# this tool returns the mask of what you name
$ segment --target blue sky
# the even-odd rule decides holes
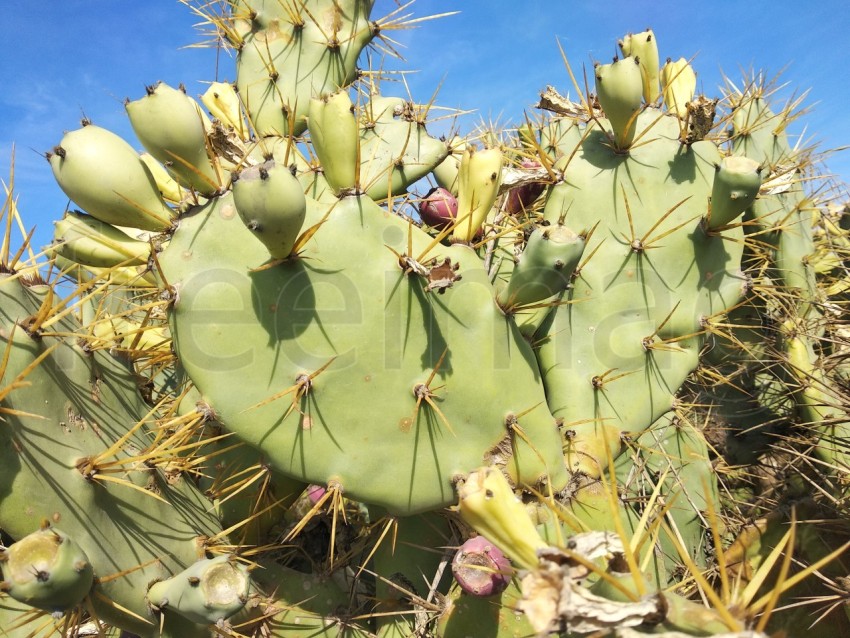
[[[405,61],[386,66],[418,71],[407,78],[414,100],[427,101],[442,80],[437,104],[478,111],[459,122],[467,131],[483,118],[508,124],[520,121],[547,83],[574,95],[560,57],[558,40],[575,70],[591,69],[593,61],[607,62],[616,52],[616,39],[624,34],[652,27],[658,39],[661,59],[694,56],[701,91],[716,96],[722,72],[738,80],[742,70],[761,69],[771,76],[784,69],[785,96],[809,90],[806,103],[815,109],[791,130],[826,149],[850,145],[850,85],[846,60],[846,33],[850,24],[849,0],[821,0],[803,5],[784,0],[762,1],[715,0],[705,3],[652,0],[608,0],[604,2],[549,0],[419,0],[408,10],[416,16],[459,10],[461,14],[422,24],[418,29],[393,33],[404,46]],[[198,18],[176,0],[68,0],[40,4],[27,0],[3,0],[1,66],[6,72],[0,97],[0,176],[7,180],[12,144],[16,149],[16,193],[28,226],[37,225],[36,246],[50,242],[52,220],[59,219],[68,200],[55,184],[48,163],[39,155],[57,144],[65,130],[76,128],[82,115],[124,137],[138,147],[124,113],[123,98],[140,98],[146,85],[162,80],[174,85],[183,82],[194,96],[205,91],[204,81],[234,79],[234,59],[210,49],[182,48],[201,39],[193,27]],[[832,155],[826,166],[843,181],[850,182],[850,150]],[[376,0],[374,17],[380,17],[397,7],[393,0]]]

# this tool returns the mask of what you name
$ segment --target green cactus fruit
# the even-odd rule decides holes
[[[220,169],[210,159],[211,155],[206,130],[207,117],[196,101],[187,95],[184,90],[175,89],[162,82],[152,87],[148,87],[146,96],[138,100],[126,102],[125,107],[134,131],[140,142],[151,155],[166,166],[181,185],[193,189],[206,196],[216,193],[221,187]]]
[[[272,259],[284,259],[290,256],[306,216],[306,201],[300,182],[295,178],[290,169],[277,163],[273,159],[244,170],[234,177],[233,198],[238,214],[247,227],[266,247]]]
[[[761,183],[761,168],[757,162],[746,157],[738,156],[727,156],[722,159],[716,168],[712,189],[710,210],[707,220],[708,228],[715,229],[727,225],[744,212],[753,202],[758,194]]]
[[[466,243],[471,242],[479,231],[498,196],[503,160],[502,150],[495,148],[478,150],[468,145],[463,153],[458,172],[458,214],[451,240]]]
[[[466,147],[466,142],[458,136],[454,136],[446,143],[449,151],[445,158],[433,169],[433,175],[438,185],[446,189],[456,197],[458,193],[458,180],[460,165],[463,153]]]
[[[205,93],[201,96],[201,100],[213,116],[224,125],[233,129],[240,139],[248,139],[248,128],[242,115],[241,102],[233,84],[222,82],[212,82]]]
[[[114,133],[84,121],[82,128],[66,133],[59,145],[47,156],[55,178],[66,195],[92,216],[106,223],[152,231],[166,230],[171,226],[175,213],[163,200],[158,187],[148,168],[132,147]]]
[[[329,95],[311,99],[308,120],[312,144],[322,166],[324,177],[337,195],[345,191],[351,191],[357,185],[358,171],[358,127],[354,112],[354,107],[347,90],[341,90]]]
[[[683,119],[688,115],[687,106],[693,98],[696,90],[696,74],[687,60],[681,58],[675,61],[668,59],[662,68],[660,74],[664,104],[670,112]]]
[[[497,298],[501,307],[507,311],[517,307],[542,301],[558,294],[566,289],[584,250],[584,239],[566,226],[560,224],[537,227],[531,234],[506,287],[499,294]]]
[[[180,573],[168,579],[156,582],[148,590],[147,597],[150,604],[161,611],[178,613],[196,624],[207,625],[229,618],[241,610],[247,601],[251,586],[251,582],[246,565],[237,562],[230,556],[222,556],[201,560],[193,564]]]
[[[524,506],[499,470],[491,467],[485,467],[470,473],[457,486],[460,514],[464,521],[472,527],[480,534],[493,542],[519,569],[531,569],[538,564],[537,551],[547,546],[541,537]]]
[[[618,44],[624,56],[630,56],[638,59],[643,80],[643,96],[646,103],[652,104],[660,97],[659,80],[659,56],[656,37],[653,30],[649,29],[643,32],[626,35]]]
[[[166,169],[163,165],[158,162],[153,156],[148,153],[143,153],[139,156],[148,168],[163,198],[176,204],[182,202],[187,193]]]
[[[627,57],[608,64],[595,66],[595,83],[598,100],[613,130],[615,147],[619,150],[627,150],[636,136],[637,116],[642,107],[643,89],[643,75],[638,60],[633,57]]]
[[[147,264],[151,251],[150,243],[132,238],[115,227],[100,221],[90,215],[69,211],[62,220],[55,222],[54,243],[52,249],[56,254],[81,265],[99,268],[108,268],[116,266],[138,266]]]
[[[9,546],[0,557],[0,563],[5,580],[1,586],[11,597],[20,602],[52,612],[63,612],[79,604],[88,594],[94,582],[94,575],[91,563],[85,553],[67,534],[56,528],[46,527],[30,534]]]

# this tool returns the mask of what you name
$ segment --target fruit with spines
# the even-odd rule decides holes
[[[650,29],[647,30],[639,33],[629,34],[619,41],[618,44],[624,56],[631,56],[638,59],[643,80],[643,96],[646,103],[652,104],[660,97],[659,82],[659,56],[657,42],[654,32]]]
[[[147,167],[130,145],[114,133],[85,121],[82,128],[66,133],[59,145],[47,156],[55,178],[66,195],[86,212],[104,223],[153,231],[163,231],[171,226],[175,213],[161,197],[159,188]]]
[[[532,231],[512,273],[508,285],[498,294],[497,299],[501,307],[509,312],[517,307],[539,302],[563,292],[569,285],[575,269],[582,256],[585,244],[584,238],[563,224],[558,223],[552,225],[540,226]]]
[[[131,266],[146,265],[151,253],[151,244],[131,237],[114,227],[88,215],[74,211],[68,211],[63,219],[55,223],[53,252],[69,260],[85,266],[101,268],[110,268],[116,266]]]
[[[511,487],[507,480],[498,469],[490,467],[482,467],[462,478],[457,484],[458,506],[462,519],[480,534],[490,540],[521,569],[531,569],[539,563],[537,551],[547,546],[535,527],[524,506]]]
[[[614,144],[618,150],[623,151],[628,149],[635,137],[637,125],[637,116],[641,109],[643,97],[643,74],[638,60],[633,57],[626,57],[604,65],[597,65],[594,72],[597,97],[607,119],[610,123],[614,137]]]
[[[306,201],[301,185],[289,168],[270,160],[239,172],[232,189],[234,203],[240,217],[247,227],[264,245],[273,259],[284,259],[290,256],[306,216]]]
[[[241,103],[233,84],[225,82],[212,82],[205,93],[201,95],[201,100],[213,116],[225,126],[232,128],[241,139],[247,139],[248,131],[242,112]]]
[[[669,58],[661,69],[660,76],[664,103],[669,112],[676,114],[680,118],[685,118],[688,112],[687,106],[693,98],[696,90],[696,74],[688,61],[683,58],[673,61]]]
[[[707,220],[708,227],[714,229],[727,225],[742,214],[753,202],[758,194],[762,182],[761,175],[762,170],[758,162],[746,157],[738,156],[726,156],[717,164],[712,188],[710,210]]]
[[[359,145],[358,125],[354,115],[354,106],[347,90],[342,89],[332,94],[310,100],[308,123],[313,147],[322,165],[324,176],[330,186],[337,195],[351,191],[357,186]]]
[[[420,217],[424,223],[438,230],[442,230],[452,224],[457,216],[458,208],[458,204],[457,200],[451,192],[442,187],[435,187],[428,192],[421,200],[419,206],[419,213]]]
[[[182,186],[190,188],[208,197],[219,191],[223,176],[220,169],[213,160],[207,133],[209,120],[199,104],[181,89],[176,89],[163,82],[147,89],[147,95],[135,101],[126,101],[125,107],[134,131],[145,149],[157,160],[167,166],[175,178]]]
[[[458,215],[452,235],[453,241],[470,243],[479,231],[496,199],[500,185],[503,160],[502,151],[497,147],[480,150],[467,146],[463,153],[460,163],[458,175]]]
[[[452,561],[452,572],[457,583],[468,594],[481,597],[488,597],[500,594],[506,589],[513,572],[510,562],[501,550],[482,535],[478,535],[467,540],[458,549]]]

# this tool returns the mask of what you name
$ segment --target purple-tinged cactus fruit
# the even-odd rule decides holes
[[[452,572],[457,582],[464,591],[469,594],[482,597],[487,597],[499,594],[505,590],[511,579],[512,569],[510,562],[501,550],[483,536],[480,535],[469,539],[460,546],[452,562]]]
[[[511,215],[517,215],[529,210],[532,205],[540,196],[546,188],[546,184],[542,182],[532,182],[514,188],[509,191],[507,197],[505,204],[505,211]],[[532,159],[524,158],[520,163],[521,168],[531,169],[542,168],[540,162]]]
[[[55,178],[66,195],[86,212],[103,222],[117,226],[160,232],[169,228],[176,213],[163,200],[158,186],[147,166],[131,146],[114,133],[85,121],[82,128],[66,133],[59,144],[47,156]]]
[[[327,492],[327,488],[323,486],[313,484],[308,486],[305,491],[306,496],[313,505],[316,505],[324,496]]]
[[[44,527],[9,546],[0,556],[0,564],[5,580],[0,584],[0,588],[17,601],[51,612],[63,612],[80,603],[89,593],[95,580],[91,563],[83,550],[66,534],[58,529],[49,527],[45,522]]]
[[[420,202],[419,207],[419,211],[420,217],[425,224],[438,230],[442,230],[451,225],[457,217],[458,205],[457,200],[451,192],[445,188],[441,187],[435,187],[430,190]]]

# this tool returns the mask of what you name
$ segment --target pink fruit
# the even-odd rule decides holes
[[[452,567],[453,575],[463,591],[471,595],[481,597],[487,597],[499,594],[506,588],[510,581],[513,570],[509,561],[502,552],[483,536],[477,536],[468,540],[460,547],[453,560]]]
[[[309,499],[314,505],[323,497],[326,492],[326,488],[322,486],[316,485],[309,485],[306,489],[306,493]]]
[[[422,220],[427,225],[435,228],[441,230],[450,225],[453,220],[457,217],[458,207],[457,199],[447,189],[440,187],[431,189],[421,201],[419,207],[419,213]]]

